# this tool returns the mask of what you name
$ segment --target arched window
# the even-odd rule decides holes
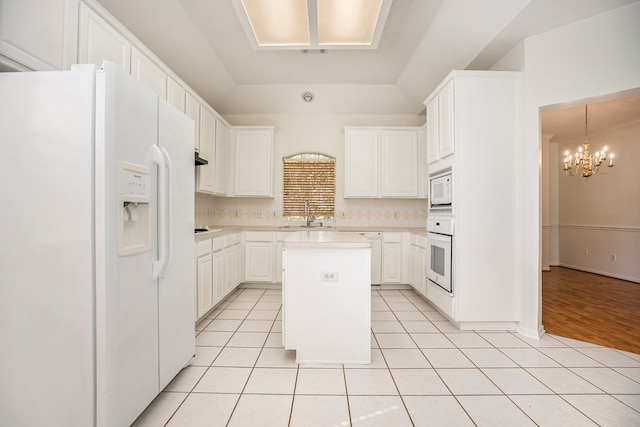
[[[319,153],[301,153],[283,158],[283,217],[287,220],[293,220],[298,221],[305,220],[312,216],[318,221],[335,221],[335,158]]]

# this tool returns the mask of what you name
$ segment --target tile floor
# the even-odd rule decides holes
[[[282,348],[281,291],[269,289],[238,289],[196,327],[196,358],[167,387],[135,422],[134,426],[329,426],[548,426],[640,426],[640,355],[546,334],[541,340],[532,340],[510,332],[461,332],[456,329],[422,298],[410,290],[372,290],[372,365],[296,365],[294,352]]]

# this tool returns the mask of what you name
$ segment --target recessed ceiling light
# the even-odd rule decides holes
[[[242,0],[242,4],[249,20],[258,45],[263,46],[292,45],[310,45],[310,36],[307,5],[307,0]]]
[[[378,46],[393,0],[230,0],[252,45],[255,49],[265,50],[284,49],[374,49]]]
[[[305,102],[309,103],[313,101],[314,99],[314,94],[311,92],[305,92],[302,94],[302,98]]]
[[[326,44],[340,44],[363,45],[371,44],[382,5],[382,0],[317,0],[318,43],[321,45]]]

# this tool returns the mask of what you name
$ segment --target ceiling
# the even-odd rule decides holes
[[[631,0],[394,0],[378,48],[374,50],[329,50],[324,54],[305,54],[300,51],[260,51],[252,48],[230,0],[97,0],[101,4],[222,115],[243,114],[318,113],[347,114],[421,114],[424,108],[422,102],[451,69],[487,69],[525,38],[637,1]],[[310,103],[303,102],[301,95],[306,91],[314,92],[315,100]]]

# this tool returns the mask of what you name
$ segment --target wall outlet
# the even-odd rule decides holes
[[[617,256],[616,254],[612,254],[611,256],[611,260],[612,262],[616,262],[617,260]]]
[[[400,216],[399,211],[394,211],[393,215],[393,219],[395,220],[399,219]]]
[[[237,210],[236,209],[233,213],[234,218],[239,218],[239,211]]]
[[[326,272],[321,272],[321,282],[337,282],[338,280],[338,272],[334,271],[328,271]]]
[[[276,218],[277,216],[277,211],[273,211],[272,214],[272,218]]]
[[[262,211],[257,210],[255,211],[254,212],[253,218],[254,217],[256,219],[262,218],[263,214],[262,216]]]
[[[346,213],[345,211],[341,211],[340,216],[341,219],[346,219]]]

